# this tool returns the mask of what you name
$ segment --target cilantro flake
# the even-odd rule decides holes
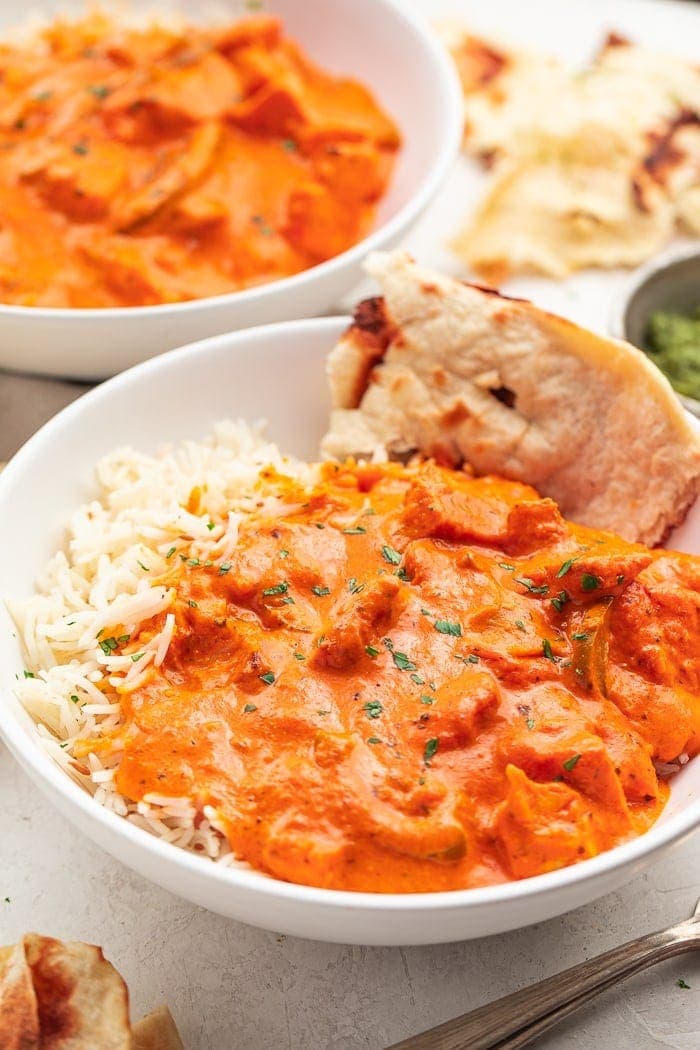
[[[426,765],[430,765],[432,759],[435,755],[439,746],[439,740],[436,738],[431,738],[425,743],[424,754],[424,761]]]
[[[460,623],[444,620],[435,620],[434,627],[439,633],[456,637],[461,637],[462,633],[462,629]]]
[[[389,563],[395,565],[399,565],[402,559],[402,554],[389,545],[384,545],[382,548],[382,557]]]

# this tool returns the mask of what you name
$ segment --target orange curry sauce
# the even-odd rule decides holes
[[[262,15],[222,28],[148,26],[137,31],[97,13],[77,22],[57,21],[29,42],[0,45],[0,302],[32,306],[97,307],[157,304],[221,294],[297,273],[346,250],[369,232],[377,202],[385,192],[400,141],[396,127],[362,84],[323,73],[283,34],[278,20]]]
[[[554,503],[525,485],[422,466],[324,465],[314,488],[267,471],[260,483],[261,496],[281,496],[284,512],[265,506],[243,523],[235,552],[227,562],[201,563],[179,551],[164,581],[176,587],[176,630],[164,663],[133,691],[124,694],[117,789],[135,801],[149,794],[185,796],[217,810],[235,853],[256,868],[288,881],[327,887],[385,892],[432,891],[485,885],[542,873],[594,855],[647,830],[664,807],[669,792],[652,763],[696,754],[700,743],[700,560],[645,548],[563,520]],[[134,652],[164,622],[161,615],[123,651]]]

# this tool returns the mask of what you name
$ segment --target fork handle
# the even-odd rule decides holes
[[[508,1050],[524,1047],[610,986],[656,963],[700,946],[700,933],[697,923],[685,922],[667,930],[645,935],[553,976],[410,1038],[392,1045],[388,1050]]]

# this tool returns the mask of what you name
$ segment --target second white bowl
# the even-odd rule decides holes
[[[112,309],[55,309],[0,305],[0,368],[88,380],[103,379],[147,358],[193,340],[262,323],[327,313],[361,276],[361,261],[370,250],[394,246],[433,198],[458,151],[462,128],[461,92],[450,58],[428,26],[397,0],[325,0],[317,5],[304,0],[269,0],[264,9],[281,17],[287,32],[325,69],[353,76],[368,86],[401,129],[403,144],[387,194],[381,202],[374,232],[344,253],[297,275],[231,294],[174,304]],[[20,0],[4,0],[0,12],[0,33],[26,20],[26,5]],[[204,7],[196,0],[172,0],[164,6],[201,20]],[[36,0],[31,12],[49,16],[65,8],[65,0]],[[245,13],[239,1],[225,0],[233,18]],[[152,0],[148,8],[164,5]]]

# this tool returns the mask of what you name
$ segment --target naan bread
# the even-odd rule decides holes
[[[372,455],[383,448],[393,457],[405,457],[416,451],[453,466],[468,462],[479,474],[496,474],[531,484],[557,502],[566,517],[652,546],[682,519],[700,489],[700,443],[668,382],[640,351],[624,343],[600,337],[532,305],[425,270],[403,253],[377,253],[367,262],[367,271],[379,281],[384,297],[363,304],[354,323],[328,357],[328,369],[334,412],[322,449],[327,456]]]
[[[162,1007],[131,1028],[128,1009],[128,990],[119,973],[104,957],[101,948],[81,942],[65,942],[29,932],[15,945],[0,949],[0,1049],[5,1050],[184,1050],[168,1008]]]
[[[560,278],[582,267],[636,266],[669,242],[678,226],[697,232],[697,190],[700,183],[700,68],[672,56],[653,53],[612,35],[590,67],[575,72],[549,57],[500,46],[467,33],[452,33],[448,41],[462,81],[465,98],[465,149],[493,166],[492,180],[482,202],[452,247],[473,270],[498,283],[511,273],[534,272]]]

